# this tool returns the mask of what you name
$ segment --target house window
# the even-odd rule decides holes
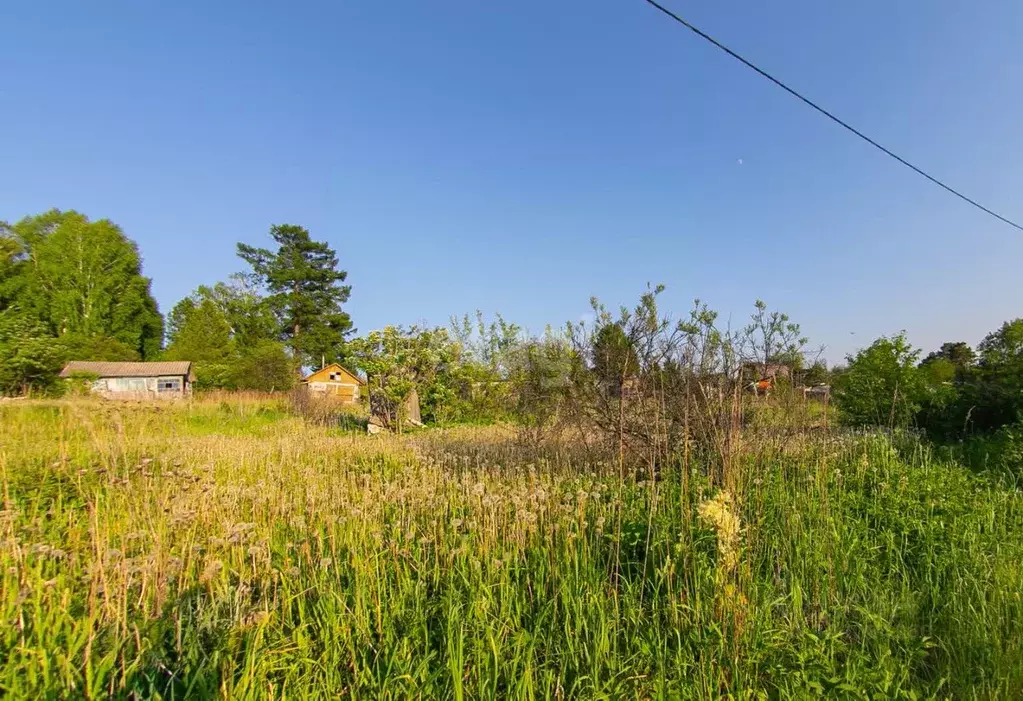
[[[332,381],[336,381],[341,379],[340,377],[340,373],[330,373],[328,378]]]
[[[146,391],[146,378],[122,378],[117,378],[116,377],[114,391],[136,392],[142,392]]]
[[[181,392],[181,378],[159,378],[157,382],[157,390],[160,392]]]

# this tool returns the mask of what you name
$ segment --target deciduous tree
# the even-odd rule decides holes
[[[882,337],[873,342],[870,346],[847,358],[848,366],[838,380],[836,399],[848,420],[854,424],[898,427],[909,425],[919,409],[923,394],[923,382],[917,363],[920,352],[909,344],[904,333],[889,337]]]
[[[112,222],[105,219],[94,221],[75,211],[52,210],[41,215],[26,218],[9,227],[8,234],[16,248],[13,260],[8,250],[7,274],[17,278],[6,282],[4,288],[17,290],[13,301],[27,316],[39,320],[55,337],[112,338],[131,348],[144,359],[158,353],[162,340],[162,318],[150,293],[150,281],[141,274],[141,261],[136,245]]]
[[[975,365],[976,361],[976,353],[966,342],[948,342],[942,344],[940,349],[929,354],[921,361],[920,366],[932,381],[941,382],[962,381]]]
[[[30,391],[48,390],[53,387],[62,365],[65,349],[50,336],[44,325],[35,320],[8,312],[0,312],[0,394],[18,394]]]

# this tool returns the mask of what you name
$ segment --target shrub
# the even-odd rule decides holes
[[[910,424],[918,411],[924,395],[924,388],[920,371],[915,365],[920,353],[909,344],[904,333],[889,337],[881,337],[853,356],[848,357],[848,368],[837,380],[836,401],[846,421],[855,425],[877,425],[893,427],[904,427]]]
[[[1023,422],[1018,422],[1001,428],[990,435],[973,437],[963,444],[963,452],[967,461],[973,468],[1016,479],[1023,479]]]

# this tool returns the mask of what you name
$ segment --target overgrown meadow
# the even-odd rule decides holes
[[[371,437],[305,422],[277,400],[237,398],[137,405],[85,399],[0,403],[0,561],[0,693],[11,698],[513,698],[1020,698],[1023,691],[1023,495],[1015,485],[941,460],[911,436],[801,430],[767,442],[750,429],[722,489],[711,487],[700,459],[681,459],[638,474],[570,439],[537,448],[504,427],[433,429],[405,436]]]

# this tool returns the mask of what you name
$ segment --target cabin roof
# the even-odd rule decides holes
[[[337,363],[331,363],[311,373],[307,376],[303,378],[303,382],[308,382],[313,378],[325,372],[332,370],[340,370],[354,379],[360,385],[365,385],[366,383],[364,379],[354,372]]]
[[[143,377],[166,376],[183,376],[191,378],[192,374],[192,361],[131,362],[81,361],[69,361],[59,375],[65,378],[77,373],[96,375],[100,377]]]

